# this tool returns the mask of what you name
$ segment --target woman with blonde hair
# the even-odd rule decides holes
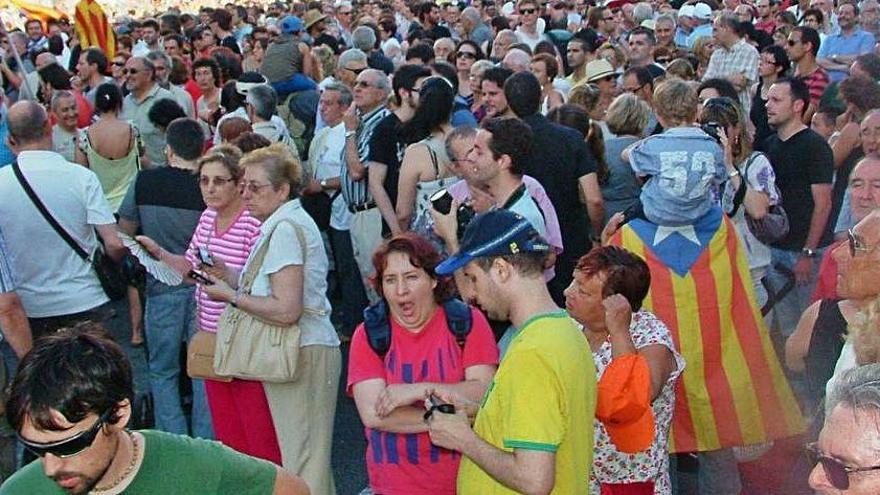
[[[260,321],[279,327],[298,325],[301,334],[294,381],[280,383],[264,381],[263,385],[274,425],[284,468],[304,478],[315,495],[335,494],[330,459],[336,397],[342,362],[337,334],[329,318],[331,307],[326,295],[328,262],[320,232],[312,219],[302,207],[299,197],[303,168],[285,145],[277,143],[248,153],[240,162],[243,173],[241,184],[242,196],[250,214],[262,222],[259,236],[241,273],[226,266],[220,277],[210,276],[212,284],[201,286],[211,299],[229,304],[238,311],[252,315]],[[243,290],[242,282],[249,282],[249,290]]]
[[[710,36],[701,36],[695,40],[693,48],[693,54],[696,56],[698,63],[696,70],[696,80],[702,80],[709,63],[711,56],[715,49],[715,45],[714,38]]]
[[[637,202],[641,191],[641,184],[630,165],[622,160],[621,155],[624,149],[643,138],[650,118],[650,106],[632,93],[624,93],[615,98],[610,106],[606,115],[606,124],[614,136],[605,141],[605,159],[608,170],[608,180],[601,186],[602,196],[605,203],[605,222],[607,223],[613,214],[626,211]]]

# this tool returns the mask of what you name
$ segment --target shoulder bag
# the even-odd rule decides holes
[[[778,204],[776,205],[770,205],[766,214],[761,219],[755,219],[745,211],[745,217],[748,228],[755,238],[766,245],[770,245],[782,239],[788,235],[790,227],[788,215],[782,206]],[[747,183],[748,177],[748,169],[754,159],[750,158],[743,173],[743,181]],[[761,153],[755,152],[753,157]]]
[[[98,237],[98,245],[91,257],[57,221],[50,213],[22,174],[17,161],[12,164],[14,174],[27,195],[44,218],[56,232],[74,251],[84,261],[89,262],[94,270],[105,293],[111,300],[119,300],[126,296],[127,290],[127,282],[121,270],[120,266],[107,255]]]
[[[296,380],[301,333],[299,323],[287,326],[270,323],[229,303],[222,314],[218,323],[217,338],[213,364],[214,372],[219,375],[242,379],[274,383],[286,383]],[[287,223],[295,229],[301,247],[304,266],[306,262],[306,239],[301,227],[291,220],[281,220],[260,246],[242,276],[239,290],[241,294],[250,294],[253,284],[266,256],[272,236],[280,223]],[[303,308],[304,313],[310,310]]]

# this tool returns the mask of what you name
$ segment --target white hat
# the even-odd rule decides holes
[[[652,19],[646,19],[641,22],[640,26],[649,30],[654,31],[655,29],[655,21]]]
[[[697,3],[694,7],[694,12],[693,17],[697,19],[706,20],[711,19],[712,14],[712,10],[710,6],[704,3]]]
[[[681,7],[678,13],[679,18],[680,17],[694,17],[694,6],[690,4],[688,4]]]

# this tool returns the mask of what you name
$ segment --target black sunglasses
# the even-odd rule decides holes
[[[477,58],[475,53],[468,52],[464,51],[461,51],[456,54],[457,59],[458,58],[467,58],[476,60],[475,59]]]
[[[787,42],[788,46],[792,47],[801,42],[799,41],[801,40],[796,40],[788,39]]]
[[[369,67],[365,67],[356,69],[348,68],[346,66],[345,70],[347,70],[355,74],[355,75],[359,75],[359,74],[364,71]]]
[[[520,9],[519,12],[521,15],[525,15],[534,14],[537,10],[533,8],[531,9]]]
[[[833,458],[826,455],[818,449],[817,444],[814,442],[806,445],[806,449],[811,458],[813,465],[820,463],[831,485],[838,490],[846,490],[850,487],[849,476],[850,473],[866,472],[880,470],[880,465],[867,467],[850,467]]]
[[[41,458],[48,454],[61,458],[76,456],[91,446],[102,426],[110,419],[112,412],[108,411],[102,415],[90,429],[81,432],[69,438],[55,442],[43,443],[32,442],[24,438],[19,434],[16,434],[18,439],[28,451]]]

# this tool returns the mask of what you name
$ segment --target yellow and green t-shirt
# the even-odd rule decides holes
[[[555,452],[555,481],[554,494],[587,494],[593,446],[593,425],[596,402],[596,376],[590,348],[585,338],[564,311],[536,315],[526,322],[512,341],[487,391],[475,420],[474,429],[478,436],[495,447],[510,452],[516,449]],[[460,465],[457,481],[459,495],[516,493],[498,482],[465,456]]]

